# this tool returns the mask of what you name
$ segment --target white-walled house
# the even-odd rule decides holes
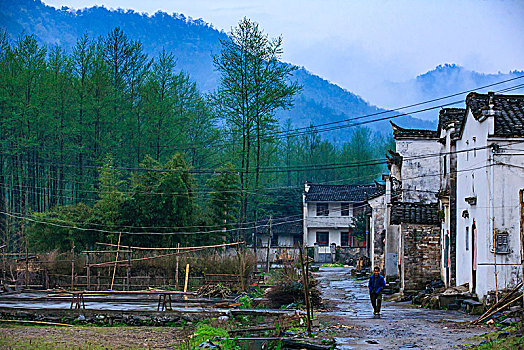
[[[524,210],[522,195],[524,188],[524,95],[503,95],[470,93],[466,99],[466,112],[464,122],[461,126],[456,144],[457,160],[457,206],[456,210],[457,232],[456,255],[457,263],[456,284],[469,283],[470,290],[482,298],[495,289],[495,279],[499,289],[510,287],[522,279],[522,249]]]
[[[405,129],[391,122],[396,145],[395,152],[391,151],[387,159],[388,163],[389,174],[383,177],[386,185],[384,198],[385,258],[385,275],[389,281],[399,276],[401,290],[406,292],[424,288],[426,283],[440,277],[440,250],[438,214],[436,194],[439,188],[439,153],[440,147],[436,131],[416,129]]]
[[[365,202],[367,198],[383,190],[381,186],[373,185],[326,185],[306,183],[303,198],[304,247],[316,247],[317,251],[315,255],[318,262],[327,262],[331,260],[331,246],[346,248],[355,248],[367,253],[368,241],[367,232],[354,233],[354,221],[357,216],[365,213],[367,206]],[[365,239],[361,238],[365,234]]]

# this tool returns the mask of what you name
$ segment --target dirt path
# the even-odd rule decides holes
[[[456,311],[431,310],[414,307],[410,304],[387,302],[383,303],[381,319],[373,319],[373,314],[367,291],[367,281],[360,281],[350,277],[350,268],[321,268],[316,277],[319,281],[323,299],[328,311],[318,313],[322,331],[327,336],[335,338],[338,350],[357,349],[456,349],[458,345],[470,344],[474,342],[470,338],[475,335],[485,333],[487,329],[479,327],[467,327],[465,323],[473,318]]]

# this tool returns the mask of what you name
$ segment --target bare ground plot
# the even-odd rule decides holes
[[[93,327],[62,328],[56,327],[41,327],[7,326],[0,327],[0,349],[7,349],[91,349],[172,349],[190,334],[191,330],[185,328],[157,327],[113,327],[109,328]]]
[[[476,335],[485,333],[489,330],[480,326],[474,327],[468,326],[467,321],[473,320],[470,316],[454,311],[430,310],[411,306],[413,305],[384,302],[381,319],[373,319],[372,310],[367,292],[367,281],[359,281],[350,277],[349,269],[339,268],[322,268],[316,276],[319,280],[323,298],[329,311],[318,313],[325,335],[336,339],[337,349],[456,349],[466,344],[471,344],[477,341],[470,339]]]

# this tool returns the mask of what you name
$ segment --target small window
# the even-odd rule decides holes
[[[316,215],[319,216],[329,216],[329,212],[328,203],[317,203],[316,208]]]
[[[509,249],[509,235],[506,233],[496,233],[495,237],[496,247],[496,253],[501,254],[505,254],[510,252]]]
[[[341,241],[340,246],[345,247],[350,247],[350,236],[349,232],[341,232]]]
[[[279,245],[278,240],[278,235],[276,234],[272,234],[271,238],[271,242],[270,243],[271,247],[277,247]]]
[[[447,173],[447,155],[444,155],[443,160],[443,174],[446,175]]]
[[[465,238],[465,246],[467,252],[469,249],[469,227],[466,227]]]
[[[302,235],[294,235],[293,238],[293,246],[295,247],[299,247],[302,243],[303,238]]]
[[[341,216],[349,216],[349,203],[341,203]]]
[[[328,246],[329,244],[329,233],[327,232],[317,232],[316,235],[316,244],[317,242],[319,246]]]

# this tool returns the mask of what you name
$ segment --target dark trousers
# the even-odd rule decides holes
[[[380,312],[382,300],[382,294],[380,293],[372,293],[370,294],[370,298],[374,311],[375,314],[381,313]]]

